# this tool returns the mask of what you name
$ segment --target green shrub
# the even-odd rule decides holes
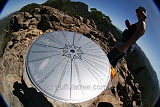
[[[32,13],[32,12],[35,8],[39,8],[40,6],[41,5],[34,3],[30,3],[32,4],[29,4],[25,6],[20,9],[20,12],[27,12]]]

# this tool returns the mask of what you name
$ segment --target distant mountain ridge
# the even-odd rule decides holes
[[[136,81],[139,83],[141,92],[142,92],[142,100],[146,105],[146,106],[151,104],[151,102],[155,102],[155,99],[157,99],[159,95],[160,90],[159,83],[157,76],[157,75],[145,54],[140,47],[136,44],[135,47],[134,51],[127,56],[126,59],[129,70],[131,71],[134,76]]]

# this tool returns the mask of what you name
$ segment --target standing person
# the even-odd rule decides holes
[[[118,41],[116,42],[114,47],[107,56],[108,56],[110,62],[113,67],[116,68],[117,65],[120,60],[121,59],[126,55],[131,52],[132,52],[132,51],[134,47],[134,45],[139,38],[145,33],[146,29],[146,23],[147,13],[145,8],[141,6],[140,7],[136,9],[136,13],[138,20],[138,22],[134,24],[131,25],[129,21],[127,20],[125,21],[126,25],[126,27],[129,29],[125,29],[122,34],[122,36],[123,36],[121,41]]]

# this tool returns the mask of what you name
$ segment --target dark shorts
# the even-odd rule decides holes
[[[113,48],[109,53],[108,55],[107,55],[111,65],[115,68],[120,60],[125,56],[133,51],[135,46],[133,45],[135,44],[131,45],[128,49],[126,53],[120,52],[116,49],[118,48]]]

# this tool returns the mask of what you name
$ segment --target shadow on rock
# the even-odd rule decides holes
[[[41,92],[36,92],[38,91],[34,88],[28,88],[24,81],[22,79],[22,84],[21,84],[17,82],[14,83],[13,88],[14,88],[13,93],[16,97],[17,96],[20,101],[24,106],[25,107],[53,107],[53,106]]]
[[[106,102],[100,102],[97,107],[112,107],[114,106],[110,103]]]

